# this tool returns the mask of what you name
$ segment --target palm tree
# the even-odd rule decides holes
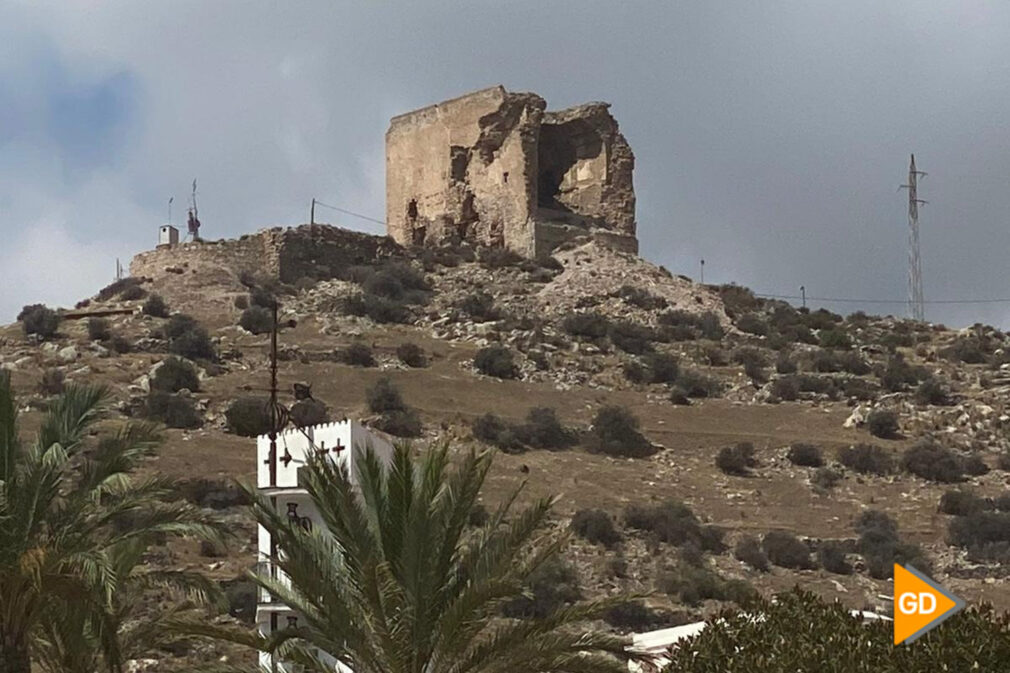
[[[470,451],[453,470],[446,445],[431,449],[415,463],[408,445],[400,444],[386,466],[370,447],[358,447],[354,460],[361,469],[356,486],[344,465],[321,458],[310,459],[303,481],[324,525],[307,530],[291,522],[266,499],[248,488],[256,519],[276,540],[281,553],[273,561],[281,576],[252,575],[257,584],[298,613],[298,624],[267,637],[191,624],[185,630],[247,644],[311,671],[333,671],[333,658],[357,673],[491,673],[519,671],[534,673],[615,673],[627,671],[622,661],[626,639],[585,628],[584,624],[618,601],[598,601],[563,607],[539,619],[507,619],[501,608],[519,595],[531,574],[559,553],[565,534],[546,529],[554,499],[541,499],[516,512],[517,489],[479,528],[467,524],[491,465],[491,453]]]
[[[30,673],[34,661],[49,671],[119,671],[131,643],[141,642],[130,635],[137,626],[125,619],[136,606],[135,592],[146,586],[179,586],[198,598],[208,597],[214,589],[207,580],[185,574],[148,570],[140,564],[142,554],[159,536],[193,535],[215,540],[221,539],[216,523],[185,502],[167,502],[173,483],[159,476],[139,479],[132,473],[161,440],[153,425],[132,422],[95,442],[88,441],[109,397],[104,387],[71,385],[51,403],[32,442],[25,443],[18,433],[18,410],[8,374],[0,373],[0,673]]]

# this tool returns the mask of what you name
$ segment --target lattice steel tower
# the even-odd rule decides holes
[[[917,182],[919,177],[927,174],[916,169],[914,153],[911,158],[908,176],[908,183],[900,186],[908,191],[908,308],[910,317],[915,320],[924,321],[924,305],[921,264],[918,217],[918,210],[919,204],[926,204],[925,200],[919,199],[917,195]]]

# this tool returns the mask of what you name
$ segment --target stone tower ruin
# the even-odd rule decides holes
[[[544,99],[534,93],[512,93],[497,85],[392,118],[386,137],[387,232],[400,245],[442,245],[466,242],[483,246],[504,247],[527,257],[545,256],[564,241],[588,236],[610,247],[634,253],[638,251],[633,183],[634,155],[605,103],[590,103],[555,112],[547,111]]]

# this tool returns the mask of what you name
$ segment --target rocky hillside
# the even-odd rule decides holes
[[[754,591],[769,593],[799,584],[857,607],[888,610],[890,564],[895,560],[928,566],[940,581],[971,601],[985,600],[1010,608],[1005,570],[1010,562],[1010,499],[1007,495],[1010,351],[1006,334],[980,325],[962,331],[857,313],[846,317],[758,299],[744,288],[703,286],[634,257],[584,244],[561,250],[547,263],[524,261],[497,250],[401,250],[379,245],[373,258],[284,283],[227,265],[152,264],[149,276],[121,280],[61,317],[30,306],[19,323],[0,329],[0,367],[9,371],[29,410],[27,420],[67,381],[99,381],[111,386],[121,416],[148,417],[168,424],[163,452],[153,467],[185,480],[185,497],[222,512],[240,532],[229,549],[161,548],[150,563],[203,568],[230,586],[231,619],[251,619],[255,597],[239,577],[255,560],[254,532],[230,483],[254,474],[254,440],[241,436],[263,429],[258,404],[267,386],[269,304],[280,302],[282,388],[311,386],[311,400],[284,396],[298,422],[353,416],[424,446],[427,441],[479,442],[499,450],[487,505],[525,479],[528,494],[561,493],[558,526],[571,526],[575,534],[564,565],[548,569],[517,614],[531,614],[557,601],[616,592],[652,592],[648,601],[614,612],[608,621],[615,630],[642,630],[703,616]],[[152,670],[179,670],[212,656],[246,661],[249,655],[196,643],[152,655]]]

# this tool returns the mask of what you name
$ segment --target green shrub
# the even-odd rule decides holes
[[[680,406],[690,406],[691,402],[689,397],[684,389],[677,386],[673,386],[670,391],[669,400],[674,404]]]
[[[976,511],[965,515],[956,517],[949,522],[948,529],[948,540],[951,545],[967,549],[979,550],[992,545],[1010,545],[1010,513],[985,511]]]
[[[382,377],[366,391],[366,399],[369,410],[375,413],[383,413],[393,411],[401,411],[407,409],[406,405],[399,390],[388,377]]]
[[[645,371],[645,379],[650,383],[674,383],[678,378],[680,371],[679,365],[677,359],[673,356],[665,353],[653,352],[644,354],[642,360]]]
[[[988,346],[983,343],[981,339],[975,336],[959,337],[947,348],[940,351],[940,355],[945,358],[950,360],[957,361],[967,364],[982,364],[986,362],[987,358],[987,354],[990,350]]]
[[[749,535],[744,535],[738,541],[734,550],[734,555],[736,559],[761,572],[766,572],[770,569],[769,560],[761,545],[760,541],[756,537]]]
[[[607,548],[611,548],[620,542],[622,538],[620,532],[616,529],[612,517],[604,511],[597,509],[585,509],[577,511],[573,516],[570,525],[571,530],[580,537],[594,544],[601,544]]]
[[[191,316],[184,314],[173,314],[161,329],[162,333],[169,341],[168,349],[170,353],[193,360],[203,359],[213,361],[217,358],[208,332]]]
[[[146,401],[145,416],[150,419],[162,422],[169,428],[190,429],[197,428],[202,425],[202,419],[197,411],[191,398],[169,393],[162,390],[151,390]]]
[[[150,382],[151,389],[172,393],[185,389],[196,393],[200,388],[199,378],[195,368],[188,362],[177,357],[170,357],[165,359],[155,372]]]
[[[253,305],[243,311],[240,317],[239,324],[242,328],[254,334],[260,334],[272,332],[273,327],[273,315],[272,310],[258,305]]]
[[[230,432],[237,435],[247,437],[255,437],[266,434],[270,431],[270,423],[269,400],[259,397],[248,396],[239,398],[231,402],[225,412],[227,426]]]
[[[299,400],[292,405],[289,411],[289,417],[292,423],[297,427],[302,428],[320,425],[330,422],[330,417],[326,406],[322,401],[311,399]]]
[[[168,339],[172,339],[199,327],[199,323],[191,316],[187,314],[178,313],[171,316],[161,329],[164,338]]]
[[[601,338],[607,335],[610,330],[610,323],[608,319],[601,314],[594,312],[585,312],[583,313],[573,313],[566,316],[562,323],[562,327],[565,331],[573,336],[594,339]]]
[[[398,359],[404,364],[412,368],[422,368],[428,366],[428,360],[422,348],[416,344],[409,342],[405,342],[398,346],[396,352]]]
[[[54,368],[48,368],[43,371],[39,385],[39,392],[48,396],[61,394],[64,390],[65,384],[65,375],[62,370]]]
[[[611,324],[608,335],[611,341],[616,347],[625,352],[638,355],[646,353],[653,349],[651,341],[654,337],[653,331],[648,327],[627,321],[618,321]]]
[[[647,310],[659,310],[667,307],[668,303],[665,299],[649,292],[645,289],[625,284],[615,294],[628,304]]]
[[[554,558],[539,566],[530,576],[523,596],[512,600],[505,604],[503,611],[506,617],[525,619],[541,619],[566,605],[573,603],[581,598],[577,575],[570,565],[559,558]]]
[[[573,444],[576,438],[574,433],[563,426],[558,419],[553,408],[543,407],[534,407],[528,413],[526,422],[521,428],[519,433],[522,442],[534,448],[555,450],[565,448]]]
[[[727,474],[741,476],[750,476],[750,468],[757,465],[754,455],[754,446],[749,442],[741,442],[733,446],[721,449],[715,460],[716,466],[722,471]]]
[[[55,336],[59,327],[60,317],[57,312],[41,304],[25,305],[18,315],[16,320],[20,321],[25,335],[35,334],[44,339]]]
[[[277,298],[274,291],[261,285],[256,285],[250,288],[249,296],[249,300],[251,307],[264,309],[272,313],[273,308],[277,303]]]
[[[244,310],[248,308],[250,304],[248,295],[243,294],[236,296],[233,303],[235,308],[240,310]]]
[[[676,384],[688,397],[695,398],[714,398],[721,395],[724,387],[721,381],[714,377],[693,369],[681,368],[677,378]]]
[[[750,585],[740,580],[726,580],[713,571],[706,568],[685,565],[672,572],[668,572],[661,576],[658,583],[660,589],[666,593],[678,595],[681,602],[693,606],[699,605],[705,600],[731,601],[740,604],[745,604],[755,597],[756,593]]]
[[[502,379],[513,379],[518,377],[519,373],[518,368],[514,362],[512,352],[506,347],[499,345],[491,345],[479,350],[476,354],[474,360],[474,365],[478,372],[490,376]]]
[[[167,318],[169,314],[167,305],[162,297],[158,294],[151,294],[142,307],[142,313],[149,316],[161,318]]]
[[[610,608],[604,613],[603,618],[609,625],[615,628],[631,632],[638,632],[649,631],[661,626],[669,625],[669,616],[650,608],[638,601],[623,603]]]
[[[915,391],[915,399],[918,404],[924,405],[947,406],[953,403],[950,397],[946,386],[938,378],[929,378],[922,382]]]
[[[958,489],[952,489],[947,491],[942,495],[937,509],[943,514],[959,516],[965,516],[992,508],[987,502],[970,491]]]
[[[689,507],[681,502],[667,501],[654,506],[629,505],[624,512],[625,523],[631,528],[649,533],[656,541],[678,546],[690,545],[698,549],[715,553],[722,553],[725,549],[722,539],[722,531],[712,526],[703,526]]]
[[[129,353],[132,348],[132,344],[124,337],[120,335],[113,335],[108,345],[111,347],[112,351],[118,354],[122,354]]]
[[[869,413],[866,420],[868,429],[871,435],[884,439],[893,438],[897,436],[899,430],[898,415],[894,410],[876,409]]]
[[[794,374],[797,370],[797,365],[788,352],[784,351],[779,353],[775,365],[776,373],[781,374]]]
[[[486,292],[476,292],[470,294],[465,297],[458,303],[458,307],[472,318],[486,320],[495,320],[499,319],[500,315],[499,311],[495,308],[493,296]]]
[[[956,483],[964,480],[962,459],[951,451],[928,439],[920,441],[905,451],[902,457],[902,467],[907,471],[926,480],[942,483]]]
[[[811,479],[811,483],[816,487],[825,491],[829,491],[835,487],[842,480],[843,476],[842,472],[834,467],[825,466],[816,469]]]
[[[652,455],[656,449],[639,430],[639,421],[628,409],[619,406],[609,405],[599,409],[594,418],[587,439],[588,450],[612,456],[642,458]]]
[[[824,463],[821,451],[817,446],[806,443],[794,443],[791,446],[787,455],[788,460],[795,465],[809,467],[821,467]]]
[[[120,294],[120,299],[127,301],[133,301],[141,299],[145,297],[148,293],[138,284],[126,286]]]
[[[768,532],[762,539],[762,547],[770,562],[774,565],[791,569],[807,569],[815,567],[811,561],[809,548],[793,534],[786,531],[777,530]]]
[[[910,386],[916,385],[922,380],[929,376],[924,368],[911,366],[901,355],[894,355],[888,361],[884,370],[880,376],[882,386],[890,392],[899,392],[905,390]]]
[[[143,290],[138,286],[143,282],[143,278],[133,277],[126,277],[117,280],[100,290],[97,296],[98,301],[107,301],[117,296],[126,299],[125,294],[136,294],[133,288],[140,289],[143,294]]]
[[[752,313],[747,313],[740,316],[735,322],[735,326],[743,332],[760,336],[766,336],[768,333],[768,325],[759,315]]]
[[[379,324],[406,324],[412,321],[411,312],[402,302],[367,293],[354,295],[346,298],[343,303],[343,312],[349,315],[364,316]]]
[[[346,347],[340,354],[340,360],[344,363],[352,366],[369,367],[374,367],[376,364],[371,347],[367,343],[356,341]]]
[[[870,366],[857,351],[847,351],[838,354],[836,359],[841,370],[857,376],[862,376],[870,373],[872,370]]]
[[[372,422],[372,426],[393,436],[407,438],[416,438],[422,434],[422,423],[416,411],[411,409],[390,411],[383,414],[377,419]]]
[[[788,401],[794,401],[799,398],[800,388],[797,378],[794,376],[784,376],[774,380],[771,385],[770,391],[773,396],[781,400]]]
[[[496,447],[508,453],[517,453],[524,449],[515,426],[489,412],[474,421],[471,426],[475,438],[481,441]]]
[[[844,448],[838,452],[838,460],[846,467],[862,474],[870,474],[881,476],[891,474],[895,468],[895,463],[889,452],[877,446],[863,443]]]
[[[818,550],[818,559],[821,566],[827,571],[835,574],[846,575],[852,574],[854,568],[847,562],[847,552],[844,545],[836,541],[828,541],[821,544]]]
[[[893,576],[893,564],[911,564],[918,569],[929,574],[931,565],[917,545],[901,542],[898,533],[898,528],[893,518],[883,512],[875,510],[867,510],[860,515],[856,522],[855,527],[860,536],[857,545],[857,550],[863,555],[869,575],[877,579],[887,579]]]
[[[670,335],[670,340],[678,341],[687,340],[692,340],[699,337],[711,340],[721,340],[725,333],[717,315],[711,312],[700,313],[694,313],[682,310],[673,310],[662,313],[656,318],[664,334]]]
[[[98,317],[94,317],[88,319],[87,326],[88,338],[92,341],[106,341],[110,336],[109,322],[106,319]]]
[[[838,328],[833,328],[820,331],[819,337],[820,345],[825,348],[843,349],[849,349],[852,345],[851,339],[844,329]]]

